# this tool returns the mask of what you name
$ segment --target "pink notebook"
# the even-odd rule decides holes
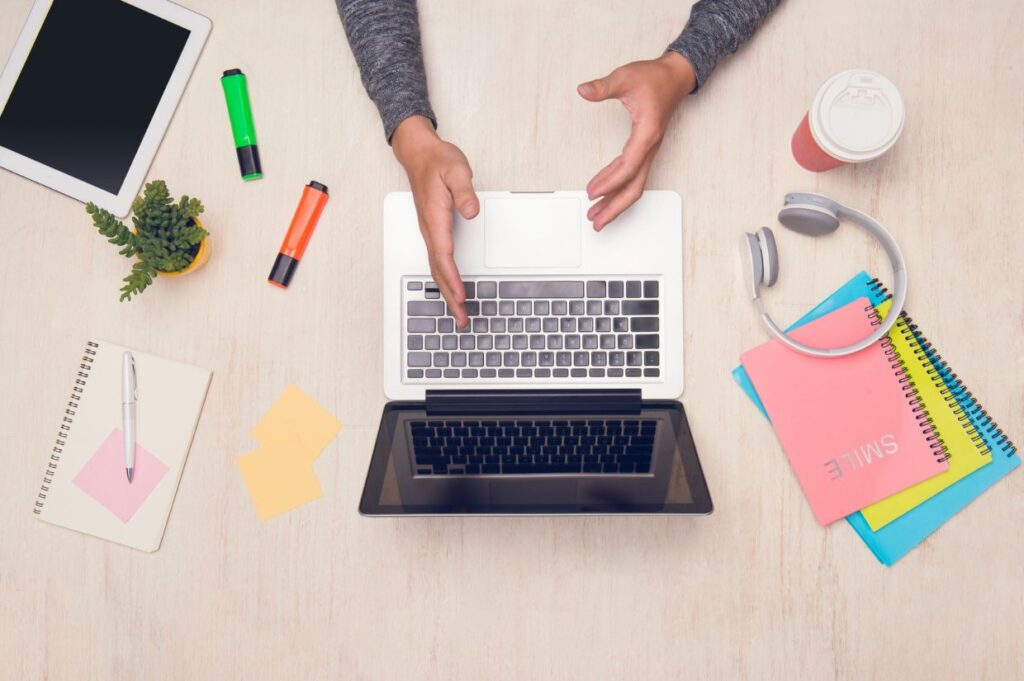
[[[801,355],[772,340],[743,354],[742,363],[757,390],[818,522],[825,525],[851,514],[868,505],[946,470],[945,451],[931,436],[930,425],[920,411],[915,411],[916,398],[902,378],[904,372],[883,341],[853,355],[839,358],[818,358]],[[877,318],[866,298],[862,298],[792,332],[792,338],[815,347],[836,347],[852,343],[870,333]]]

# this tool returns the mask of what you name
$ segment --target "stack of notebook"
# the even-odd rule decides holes
[[[824,525],[844,517],[881,562],[890,566],[1021,463],[1014,447],[905,312],[884,340],[859,353],[841,358],[816,358],[797,354],[773,340],[744,353],[733,375],[752,401],[771,421],[818,521]],[[822,347],[844,345],[862,337],[889,312],[888,294],[876,280],[861,272],[789,328],[796,340]]]

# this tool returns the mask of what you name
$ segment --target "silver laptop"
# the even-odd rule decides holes
[[[650,192],[598,235],[585,217],[590,203],[582,192],[480,193],[481,211],[476,220],[455,220],[455,256],[466,286],[470,327],[458,330],[431,276],[412,198],[407,192],[388,195],[384,211],[384,364],[386,393],[393,401],[385,407],[359,507],[364,515],[707,514],[713,508],[684,411],[675,399],[683,389],[683,352],[681,199],[675,192]]]

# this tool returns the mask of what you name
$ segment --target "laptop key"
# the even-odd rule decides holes
[[[570,301],[569,306],[569,314],[575,316],[579,316],[584,314],[585,310],[585,306],[584,301],[575,300],[577,301]]]
[[[418,335],[408,336],[407,344],[408,350],[421,350],[423,347],[423,337]]]
[[[625,365],[625,353],[619,351],[609,352],[609,365],[615,367],[620,367]]]
[[[524,329],[524,320],[521,318],[515,318],[508,320],[508,331],[511,333],[522,333]]]
[[[548,335],[547,338],[547,349],[557,350],[563,348],[563,338],[558,335]]]
[[[541,316],[545,316],[549,314],[550,304],[548,301],[536,301],[534,304],[534,314]]]
[[[427,289],[425,292],[425,298],[429,300],[436,300],[440,298],[440,293],[438,289]]]
[[[534,370],[534,375],[538,378],[549,378],[551,375],[551,370],[549,369],[539,368]]]
[[[632,351],[627,353],[627,366],[642,366],[642,352]]]
[[[580,351],[573,353],[573,364],[576,366],[589,366],[589,353]]]
[[[525,329],[527,333],[538,333],[541,329],[541,319],[534,317],[530,317],[532,318],[527,319],[525,325]]]
[[[474,367],[480,367],[484,366],[484,354],[481,352],[471,352],[468,356],[468,360],[469,366]]]
[[[529,338],[530,348],[536,350],[545,348],[545,337],[542,335],[531,335]]]
[[[543,319],[543,331],[546,333],[553,333],[559,331],[559,323],[557,319],[553,317],[547,317]]]
[[[475,345],[476,339],[472,336],[460,336],[459,339],[459,348],[463,350],[471,350],[475,349]]]
[[[628,281],[626,284],[626,298],[640,298],[642,294],[642,286],[640,281]]]
[[[521,300],[516,303],[516,314],[520,316],[527,316],[532,314],[532,302],[528,300]]]
[[[643,334],[634,336],[637,349],[657,349],[659,346],[659,336],[656,334]]]
[[[596,349],[598,346],[598,335],[589,334],[582,337],[582,347],[585,349]]]
[[[550,367],[554,365],[555,356],[553,352],[546,351],[539,353],[539,362],[540,366],[545,367]]]
[[[555,368],[552,373],[554,378],[564,378],[569,376],[569,370],[567,369]]]
[[[589,370],[589,376],[593,378],[599,378],[605,376],[605,369],[595,369],[593,368]]]
[[[587,370],[580,368],[575,368],[570,370],[570,375],[575,378],[584,377],[587,375]]]
[[[604,298],[606,294],[606,283],[603,281],[589,281],[586,286],[587,292],[587,296],[590,298]]]
[[[499,301],[499,314],[503,316],[510,316],[515,314],[515,305],[513,301]]]
[[[480,378],[494,378],[496,375],[496,370],[492,369],[480,369]]]
[[[481,314],[485,316],[493,316],[497,315],[497,303],[492,300],[488,301],[483,301],[481,304]]]
[[[476,297],[475,292],[476,283],[468,280],[463,282],[465,293],[466,299],[472,299]]]
[[[616,345],[616,339],[614,335],[610,334],[602,334],[600,337],[600,347],[603,349],[614,349]]]
[[[407,305],[407,312],[409,317],[422,316],[443,316],[445,312],[445,304],[440,301],[409,301]]]
[[[610,316],[614,316],[620,314],[620,305],[619,301],[615,300],[606,300],[604,303],[604,314]]]
[[[638,377],[642,376],[642,370],[638,368],[627,368],[625,371],[627,377]]]
[[[440,369],[426,369],[425,374],[426,378],[431,379],[441,378],[442,373]]]
[[[593,332],[594,328],[594,320],[590,318],[584,318],[579,320],[578,328],[581,333],[588,333]]]
[[[659,282],[653,280],[651,281],[645,281],[643,285],[643,294],[645,298],[659,298]]]
[[[622,298],[624,295],[624,283],[621,281],[611,281],[608,285],[608,297],[613,298]]]
[[[607,373],[609,377],[613,377],[618,378],[622,377],[624,373],[622,368],[610,368]]]
[[[466,353],[462,352],[456,352],[451,354],[451,365],[454,367],[463,367],[467,366],[467,357]]]
[[[437,327],[437,331],[440,333],[450,333],[454,332],[454,321],[451,317],[447,317],[438,320]]]
[[[630,335],[619,335],[617,341],[617,345],[619,349],[629,350],[633,348],[633,337]]]
[[[558,316],[562,316],[567,314],[567,310],[568,306],[566,301],[553,301],[551,306],[552,314]]]
[[[516,378],[528,378],[532,377],[532,369],[517,369],[516,372]]]
[[[660,363],[660,359],[659,352],[655,351],[648,351],[644,353],[644,362],[645,366],[658,366]]]
[[[602,367],[607,365],[607,353],[602,351],[598,351],[591,354],[591,361],[593,366],[598,367]]]
[[[423,377],[424,373],[422,369],[409,369],[407,373],[408,378],[413,379],[419,379]]]
[[[597,316],[602,314],[603,306],[602,302],[599,300],[588,300],[586,306],[587,314],[593,316]]]
[[[460,375],[460,371],[457,369],[444,369],[443,374],[443,378],[458,378]]]
[[[504,352],[503,355],[503,365],[507,367],[519,367],[519,352]]]
[[[517,350],[522,349],[526,349],[528,346],[528,336],[521,334],[517,334],[512,337],[512,348]]]
[[[476,289],[477,297],[481,299],[494,298],[497,296],[497,286],[495,281],[483,281],[477,282]]]
[[[595,327],[597,332],[602,333],[611,331],[611,319],[606,317],[601,317],[596,320]]]
[[[505,299],[512,298],[582,298],[584,294],[584,283],[580,281],[505,281],[499,283],[499,289],[500,297]]]
[[[487,333],[488,329],[488,320],[485,318],[480,318],[478,317],[471,320],[471,323],[473,332],[478,334],[483,333]]]
[[[492,349],[493,345],[493,337],[489,336],[481,336],[477,338],[477,349],[482,350],[488,350]]]
[[[579,349],[581,346],[581,336],[573,334],[565,337],[565,347],[568,349]]]
[[[410,333],[434,333],[436,328],[436,321],[432,318],[409,318],[407,322],[407,331]]]
[[[486,363],[488,367],[496,367],[501,366],[501,353],[497,352],[487,352],[486,355]]]
[[[457,336],[453,335],[446,335],[442,337],[442,349],[447,350],[455,350],[458,346],[459,340]]]
[[[407,365],[410,367],[431,367],[431,354],[428,352],[409,352],[407,355]]]
[[[523,367],[535,367],[537,363],[537,353],[530,351],[521,354],[521,362]]]
[[[507,335],[499,335],[495,336],[494,343],[494,347],[499,350],[505,350],[510,348],[511,338]]]
[[[645,368],[644,371],[644,377],[659,377],[660,373],[660,370],[656,368]]]
[[[443,368],[449,366],[449,357],[448,353],[444,352],[434,352],[433,355],[433,366]]]
[[[572,353],[563,351],[556,353],[556,360],[557,366],[562,367],[568,367],[572,365]]]
[[[659,302],[656,300],[625,300],[622,305],[622,314],[629,316],[653,316],[659,314]]]
[[[659,331],[659,319],[656,317],[638,317],[632,319],[632,330],[634,333],[643,332],[655,332]]]
[[[499,369],[497,372],[499,378],[511,378],[515,376],[515,371],[512,369]]]
[[[412,291],[420,291],[423,287],[423,283],[419,281],[409,281],[407,284],[407,290]]]

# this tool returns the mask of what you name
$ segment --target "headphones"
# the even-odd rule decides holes
[[[894,276],[894,292],[890,311],[874,332],[854,344],[836,348],[819,348],[800,343],[783,332],[766,312],[760,296],[760,286],[770,287],[776,283],[779,272],[779,259],[774,234],[768,227],[761,227],[755,234],[745,233],[745,239],[749,252],[752,277],[751,291],[755,308],[770,334],[792,350],[810,356],[828,358],[853,354],[870,346],[884,336],[896,322],[903,308],[907,292],[907,278],[905,261],[899,247],[890,233],[877,221],[864,213],[842,205],[822,195],[811,193],[791,193],[786,195],[783,207],[778,215],[778,221],[792,231],[811,236],[831,234],[839,227],[841,217],[860,226],[874,236],[888,255]]]

